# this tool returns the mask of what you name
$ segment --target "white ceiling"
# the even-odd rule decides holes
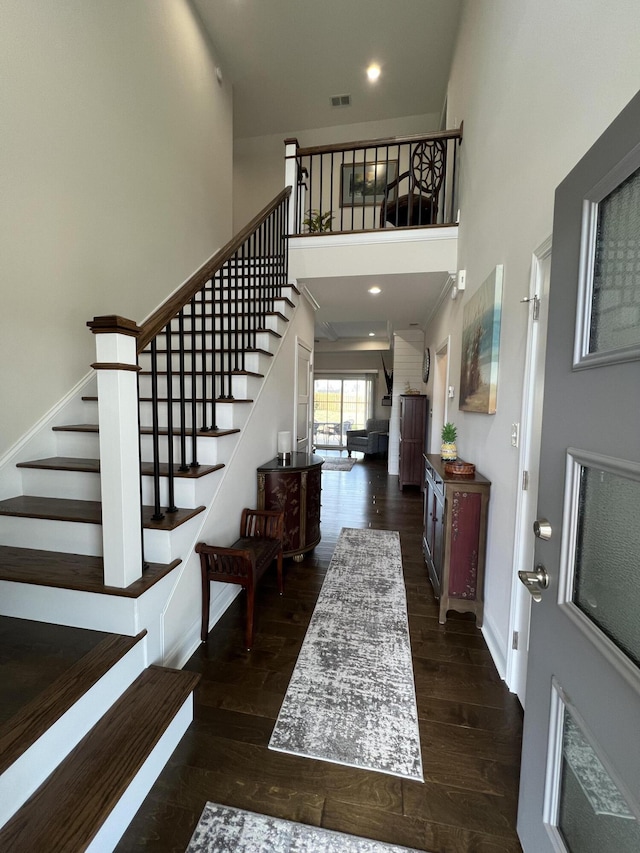
[[[209,34],[225,79],[233,84],[234,138],[275,134],[289,135],[301,130],[428,114],[441,114],[460,12],[460,0],[191,0]],[[327,338],[325,322],[341,340],[368,339],[368,331],[375,331],[382,346],[388,345],[390,331],[423,322],[438,301],[447,273],[421,276],[390,276],[376,282],[361,278],[306,282],[320,306],[316,337]],[[349,108],[331,108],[330,96],[350,93],[353,102]],[[379,80],[371,85],[364,72],[371,62],[377,62],[383,71]],[[385,292],[369,302],[359,294],[374,282]]]
[[[371,344],[375,342],[382,348],[387,348],[391,329],[408,329],[414,326],[422,327],[437,306],[449,277],[447,273],[425,273],[417,274],[386,275],[381,277],[365,276],[347,276],[340,278],[317,278],[298,281],[298,285],[305,285],[320,306],[316,316],[316,340],[334,341],[337,336],[341,342],[350,343],[363,340]],[[373,295],[367,291],[374,285],[381,287],[381,293]],[[374,331],[373,340],[368,334]]]

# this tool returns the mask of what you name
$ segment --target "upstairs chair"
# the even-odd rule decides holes
[[[201,640],[205,642],[208,632],[210,596],[210,581],[240,584],[247,592],[246,626],[245,631],[246,649],[250,650],[253,642],[255,589],[258,582],[268,567],[277,559],[278,591],[283,595],[283,561],[284,515],[282,511],[245,509],[241,513],[240,538],[229,547],[212,546],[200,541],[196,546],[196,552],[200,554],[202,582],[202,615]]]
[[[346,430],[346,448],[350,457],[352,451],[358,451],[367,455],[387,452],[388,446],[388,442],[389,420],[371,418],[366,421],[366,425],[365,429],[352,430]]]
[[[440,139],[420,142],[414,150],[410,160],[410,168],[387,185],[380,211],[380,227],[385,228],[387,222],[395,226],[407,226],[436,224],[438,209],[438,199],[444,178],[446,162],[446,143]],[[398,196],[398,185],[405,179],[410,180],[407,194]]]

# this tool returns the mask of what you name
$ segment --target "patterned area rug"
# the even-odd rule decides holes
[[[323,471],[350,471],[353,467],[357,459],[347,457],[343,458],[339,457],[325,457],[325,458],[322,468]]]
[[[399,535],[396,531],[343,528],[334,553],[269,744],[272,749],[423,781],[417,713]]]
[[[413,849],[383,843],[253,813],[207,802],[186,853],[339,853],[419,853]]]

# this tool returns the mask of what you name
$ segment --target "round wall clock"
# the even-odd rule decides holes
[[[429,348],[425,348],[423,359],[422,376],[423,382],[427,383],[429,378],[430,372],[431,357]]]

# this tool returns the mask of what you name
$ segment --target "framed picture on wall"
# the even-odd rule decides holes
[[[341,207],[370,206],[381,204],[384,198],[387,185],[395,180],[398,174],[398,161],[394,160],[363,163],[343,164],[341,172],[341,184],[340,203]],[[395,200],[398,187],[394,187],[390,195],[390,200]]]
[[[502,287],[503,281],[503,265],[497,265],[495,269],[466,304],[463,313],[463,324],[459,408],[464,411],[491,414],[496,414],[501,314]]]

